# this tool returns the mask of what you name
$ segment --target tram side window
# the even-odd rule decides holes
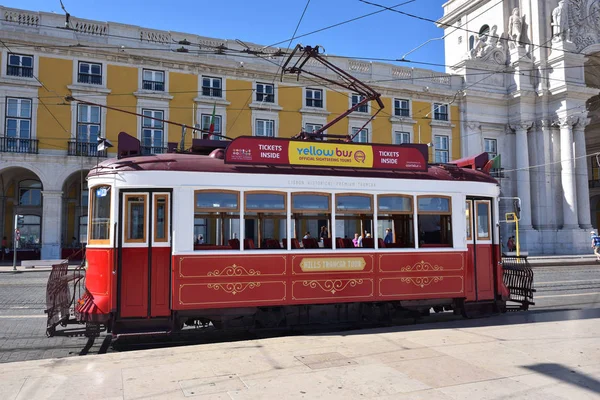
[[[338,194],[336,197],[336,247],[341,248],[355,248],[359,247],[374,248],[373,217],[373,211],[372,196],[368,195],[354,194]]]
[[[146,243],[146,195],[125,195],[125,237],[124,243]]]
[[[377,231],[378,235],[379,248],[392,248],[415,247],[414,236],[413,203],[413,198],[408,196],[396,195],[378,195],[378,227]]]
[[[168,195],[156,195],[154,199],[154,235],[154,242],[168,242],[168,231],[169,227],[168,214]]]
[[[303,248],[307,249],[332,248],[332,240],[330,235],[331,229],[331,202],[329,194],[319,193],[294,193],[292,196],[292,229],[291,248],[296,249]]]
[[[450,198],[441,196],[418,196],[418,207],[419,247],[452,247],[452,227]]]
[[[110,220],[111,198],[111,186],[96,186],[91,189],[91,207],[89,228],[89,244],[108,244],[110,239]]]
[[[256,248],[265,249],[287,249],[287,220],[286,197],[286,193],[268,192],[245,192],[245,210],[244,217],[245,221],[244,236],[244,249],[252,249]]]
[[[476,201],[477,215],[477,240],[483,240],[481,239],[487,240],[491,239],[490,230],[490,223],[491,225],[490,216],[490,201]]]
[[[465,203],[465,207],[466,227],[466,232],[467,240],[472,240],[472,223],[473,225],[472,216],[472,210],[473,206],[471,200],[467,200]]]
[[[194,234],[193,238],[195,250],[224,250],[239,249],[240,247],[238,236],[240,226],[239,201],[239,193],[234,191],[224,191],[200,190],[195,192]]]

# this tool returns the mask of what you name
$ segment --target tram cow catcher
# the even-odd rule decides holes
[[[187,150],[170,143],[168,153],[142,157],[138,140],[122,132],[119,136],[118,158],[104,161],[89,173],[89,222],[84,295],[74,302],[75,319],[59,318],[51,311],[66,308],[49,305],[48,334],[59,334],[56,322],[86,324],[84,334],[92,338],[105,328],[114,335],[149,332],[175,332],[189,325],[213,325],[221,329],[292,328],[315,324],[333,324],[353,327],[390,322],[411,315],[447,310],[471,316],[505,311],[511,293],[504,283],[499,244],[498,217],[499,183],[488,174],[491,164],[486,154],[448,164],[428,164],[428,146],[420,144],[391,145],[354,143],[351,136],[325,134],[326,129],[371,100],[378,108],[365,125],[384,107],[379,94],[322,57],[318,48],[297,46],[283,67],[283,73],[306,73],[359,94],[362,100],[318,130],[299,133],[291,139],[240,137],[230,141],[195,139]],[[303,67],[311,57],[340,75],[340,80],[321,77]],[[67,298],[54,292],[52,298]]]

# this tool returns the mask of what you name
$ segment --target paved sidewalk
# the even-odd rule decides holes
[[[0,365],[0,391],[4,399],[72,398],[89,399],[181,399],[192,397],[203,399],[414,399],[440,400],[457,399],[599,399],[600,392],[600,310],[569,311],[511,314],[485,319],[351,332],[290,337],[147,350],[72,358],[19,362]]]

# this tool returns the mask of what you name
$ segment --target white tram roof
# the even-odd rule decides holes
[[[223,159],[214,156],[180,153],[168,153],[148,156],[137,156],[119,159],[115,158],[105,160],[89,172],[89,178],[129,172],[159,171],[243,174],[311,176],[399,179],[431,181],[452,181],[473,182],[497,184],[496,180],[488,174],[475,169],[462,168],[453,164],[436,164],[428,165],[426,171],[405,171],[353,168],[315,167],[284,165],[278,166],[256,165],[242,165],[225,163]]]

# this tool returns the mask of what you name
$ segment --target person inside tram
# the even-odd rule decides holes
[[[310,233],[308,230],[303,237],[303,239],[310,239],[311,237]]]
[[[390,228],[386,228],[385,232],[384,243],[389,244],[393,242],[393,236],[392,232]]]
[[[356,247],[360,247],[359,244],[359,234],[357,233],[354,234],[354,240],[353,238],[352,242],[355,248]]]
[[[200,234],[198,235],[197,244],[202,244],[206,243],[204,241],[203,235]]]
[[[324,224],[321,228],[320,234],[319,236],[321,241],[325,241],[323,240],[329,237],[329,234],[326,226]]]
[[[440,216],[436,215],[423,215],[419,217],[420,226],[420,230],[422,234],[422,239],[424,243],[428,243],[433,244],[441,242]]]

